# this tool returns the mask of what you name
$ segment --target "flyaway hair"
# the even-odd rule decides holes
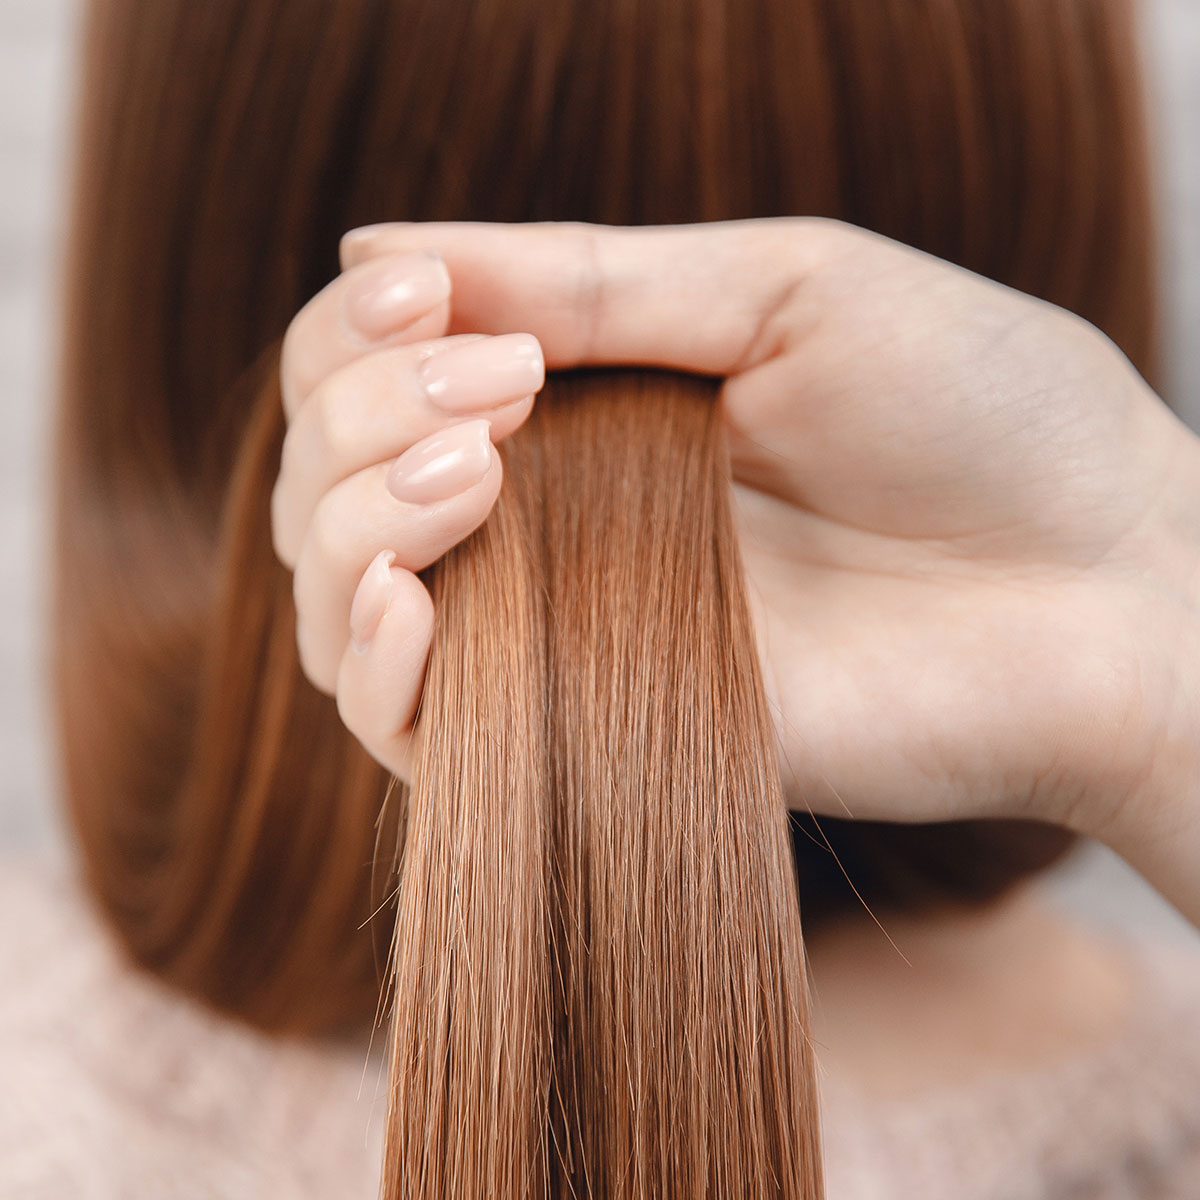
[[[279,339],[296,309],[334,275],[339,234],[378,220],[576,220],[642,225],[810,213],[859,223],[1076,311],[1108,333],[1153,382],[1156,373],[1152,220],[1137,43],[1130,0],[305,0],[93,0],[86,30],[61,386],[53,641],[66,796],[90,888],[132,960],[218,1008],[269,1030],[314,1031],[370,1022],[383,987],[394,1030],[384,1189],[388,1197],[819,1197],[817,1113],[799,926],[860,903],[841,870],[878,910],[985,902],[1061,854],[1069,839],[1044,827],[999,821],[912,827],[792,818],[791,845],[734,543],[717,382],[648,371],[598,371],[551,379],[528,427],[504,445],[505,491],[486,526],[426,574],[438,608],[413,791],[393,787],[299,670],[290,577],[271,552],[269,505],[284,429],[277,379]]]

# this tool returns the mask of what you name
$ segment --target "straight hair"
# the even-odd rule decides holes
[[[336,273],[336,239],[346,228],[383,219],[672,223],[807,213],[859,223],[1073,310],[1106,331],[1153,383],[1156,373],[1152,214],[1133,14],[1128,0],[677,0],[257,0],[94,0],[86,33],[60,405],[53,638],[66,796],[90,888],[134,962],[266,1030],[312,1031],[369,1021],[379,999],[381,961],[390,960],[391,1080],[383,1191],[390,1197],[820,1196],[818,1120],[799,925],[858,903],[828,847],[867,901],[880,909],[985,902],[1062,853],[1065,835],[1015,821],[911,827],[794,818],[790,845],[729,511],[729,482],[715,382],[650,371],[582,372],[550,381],[529,425],[504,445],[506,487],[489,522],[426,574],[438,611],[412,789],[394,788],[299,671],[290,578],[271,552],[268,504],[284,430],[277,375],[279,340],[294,311]]]

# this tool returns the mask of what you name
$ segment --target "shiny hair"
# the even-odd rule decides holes
[[[425,575],[438,603],[435,639],[419,724],[415,786],[396,790],[298,669],[290,576],[271,553],[268,504],[284,430],[276,376],[280,336],[296,309],[334,274],[339,233],[384,219],[672,223],[804,213],[862,224],[1073,310],[1106,331],[1153,382],[1155,371],[1153,241],[1141,88],[1130,0],[339,0],[94,1],[87,31],[61,392],[53,658],[67,797],[90,887],[134,960],[215,1005],[268,1029],[313,1030],[368,1020],[377,1007],[382,957],[391,955],[392,1091],[384,1182],[388,1196],[819,1196],[817,1119],[799,924],[859,903],[842,872],[881,908],[986,901],[1063,851],[1066,835],[1013,821],[910,827],[794,818],[790,844],[728,513],[728,473],[713,385],[664,372],[587,371],[551,380],[528,426],[504,446],[506,486],[489,522]]]

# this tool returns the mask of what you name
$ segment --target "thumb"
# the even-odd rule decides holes
[[[620,363],[668,367],[703,374],[727,376],[747,370],[787,347],[791,330],[777,320],[786,306],[789,312],[814,275],[836,261],[851,243],[882,239],[839,222],[818,218],[771,218],[689,225],[620,227],[572,223],[396,223],[367,226],[346,233],[339,247],[343,269],[380,255],[423,249],[439,250],[454,280],[451,332],[531,332],[538,337],[551,367]]]

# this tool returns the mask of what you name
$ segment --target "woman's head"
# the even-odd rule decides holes
[[[511,497],[485,531],[438,573],[442,610],[424,744],[427,790],[379,809],[388,782],[298,671],[289,577],[271,556],[267,505],[283,427],[271,375],[281,333],[296,308],[335,271],[338,234],[377,219],[576,220],[668,223],[805,212],[859,222],[1080,312],[1107,331],[1145,372],[1153,369],[1153,308],[1145,150],[1127,3],[1109,0],[975,4],[968,0],[611,2],[357,0],[339,5],[113,0],[92,8],[63,393],[56,654],[69,796],[94,888],[136,957],[181,984],[266,1026],[304,1028],[355,1020],[373,1011],[387,922],[369,919],[394,882],[385,869],[371,882],[376,846],[404,845],[409,867],[398,898],[412,941],[398,943],[400,1029],[414,1055],[431,1041],[409,994],[429,999],[417,926],[439,944],[451,911],[437,906],[454,871],[439,796],[452,776],[469,792],[498,763],[462,759],[470,671],[448,669],[480,633],[454,597],[489,595],[484,563],[534,538],[504,597],[525,640],[503,675],[529,734],[480,807],[490,814],[510,785],[526,796],[523,875],[486,894],[497,907],[521,895],[506,959],[483,926],[460,962],[524,963],[524,982],[503,978],[495,998],[546,1015],[561,1001],[566,1022],[532,1050],[519,1100],[546,1094],[557,1046],[610,1037],[659,1014],[675,992],[564,995],[545,965],[585,949],[596,981],[621,979],[639,928],[600,954],[601,923],[577,946],[563,932],[576,904],[620,911],[601,884],[597,825],[535,802],[614,786],[595,765],[594,686],[602,665],[633,688],[621,662],[598,665],[586,634],[617,600],[593,565],[605,550],[573,526],[549,536],[540,502],[564,482],[549,469],[555,447],[613,417],[604,389],[632,393],[642,377],[600,376],[571,418],[553,396],[531,434],[512,449]],[[628,770],[650,771],[675,831],[720,846],[738,829],[763,869],[742,858],[728,881],[738,914],[791,953],[790,968],[756,957],[774,996],[803,1011],[794,904],[759,889],[778,874],[779,832],[750,804],[764,743],[732,560],[696,562],[724,515],[721,450],[685,381],[659,380],[647,423],[595,478],[619,480],[659,424],[678,427],[681,461],[714,494],[702,528],[666,547],[712,602],[698,636],[740,717],[723,735],[743,803],[724,825],[683,810],[703,779],[671,775],[680,747],[662,732],[681,719],[711,752],[716,734],[666,629],[651,647],[678,677],[671,712],[639,713],[642,755]],[[1060,848],[1028,827],[892,830],[823,823],[795,842],[807,914],[857,902],[820,840],[828,834],[860,892],[885,904],[989,896]],[[572,1058],[555,1129],[574,1127],[579,1155],[595,1159],[630,1113],[586,1108],[597,1079],[626,1084],[636,1063]],[[779,1036],[771,1052],[812,1084],[803,1038],[757,1013]],[[714,992],[674,1032],[682,1047],[734,1003]],[[575,609],[546,546],[558,545],[590,587]],[[694,1121],[730,1075],[710,1072],[700,1092],[668,1094]],[[634,585],[646,586],[646,547],[621,543]],[[577,638],[556,644],[546,622],[569,607]],[[647,1162],[658,1128],[622,1131]],[[476,1027],[451,1023],[436,1033],[461,1050]],[[771,1090],[761,1079],[740,1090],[749,1114]],[[669,477],[641,501],[651,513],[668,504]],[[699,942],[721,924],[718,911],[687,927]],[[662,930],[673,915],[646,902],[643,917]],[[748,1024],[711,1049],[734,1055]],[[632,655],[639,628],[626,622],[622,654]],[[668,869],[669,846],[645,860]],[[779,1169],[778,1145],[757,1167]]]

